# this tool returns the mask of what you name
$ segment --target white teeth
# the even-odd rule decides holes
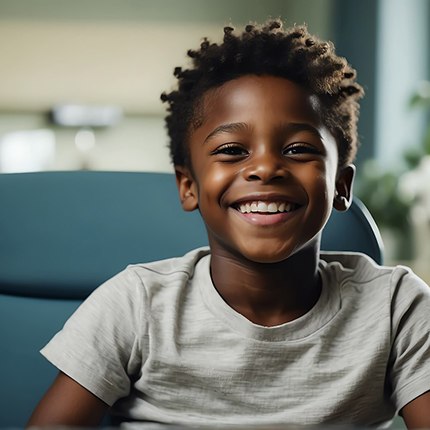
[[[278,205],[276,203],[272,202],[268,204],[268,210],[269,212],[274,213],[278,211]]]
[[[268,211],[268,207],[267,203],[263,202],[259,201],[261,202],[258,202],[257,206],[258,208],[258,212],[266,212]]]
[[[238,209],[242,213],[258,212],[263,213],[289,212],[295,207],[292,203],[278,202],[252,201],[254,202],[249,202],[240,204]]]

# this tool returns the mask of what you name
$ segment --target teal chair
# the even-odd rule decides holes
[[[128,264],[176,256],[207,243],[204,226],[197,212],[185,213],[180,206],[173,174],[155,173],[80,172],[45,172],[22,174],[0,174],[0,427],[23,427],[35,406],[58,372],[37,352],[59,329],[84,298],[101,283],[122,269]],[[382,261],[381,241],[376,225],[361,202],[355,198],[351,209],[344,213],[334,212],[323,234],[323,248],[330,250],[354,250],[366,253],[378,262]]]

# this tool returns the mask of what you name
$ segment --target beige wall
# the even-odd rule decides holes
[[[164,110],[159,98],[161,91],[171,89],[174,83],[172,72],[175,66],[184,64],[186,49],[197,47],[203,35],[217,41],[222,37],[222,25],[253,20],[261,21],[270,16],[281,16],[287,19],[289,24],[308,22],[311,31],[325,38],[331,38],[331,0],[242,0],[214,2],[210,0],[94,0],[90,2],[81,0],[20,0],[0,0],[0,141],[7,132],[52,127],[47,120],[47,112],[54,104],[72,102],[94,104],[116,104],[124,110],[124,119],[115,127],[96,132],[96,146],[86,156],[86,166],[92,169],[111,170],[144,170],[167,171],[171,169],[168,158],[167,141],[163,123]],[[56,154],[48,169],[74,169],[82,167],[81,157],[74,144],[75,130],[55,128]]]

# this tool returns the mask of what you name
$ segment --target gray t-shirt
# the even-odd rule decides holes
[[[213,286],[209,272],[210,255],[206,248],[193,251],[180,258],[130,266],[95,290],[42,351],[43,355],[62,371],[114,408],[114,412],[131,421],[150,421],[191,425],[241,425],[350,423],[368,426],[382,425],[407,403],[430,389],[430,288],[406,267],[391,268],[378,266],[365,255],[353,253],[322,253],[319,268],[322,279],[322,293],[316,305],[307,313],[294,321],[273,327],[255,325],[226,304]]]

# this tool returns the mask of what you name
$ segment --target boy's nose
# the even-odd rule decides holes
[[[285,165],[285,160],[282,154],[275,154],[266,152],[259,155],[254,155],[246,169],[245,174],[246,179],[250,181],[255,180],[259,180],[263,182],[268,182],[277,179],[282,179],[288,174]]]

